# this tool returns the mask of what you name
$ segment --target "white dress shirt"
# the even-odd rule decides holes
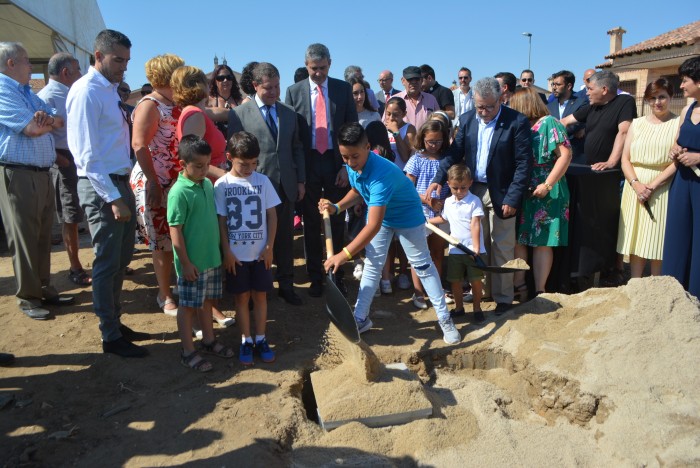
[[[120,106],[121,102],[117,92],[118,84],[110,82],[100,73],[94,67],[90,67],[87,73],[71,86],[67,100],[67,135],[69,148],[74,157],[79,177],[87,177],[98,195],[108,203],[122,197],[109,174],[128,175],[131,170],[130,157],[130,140],[127,116]]]
[[[312,120],[311,124],[312,142],[312,148],[316,148],[316,138],[315,131],[316,125],[315,110],[316,100],[318,92],[318,85],[309,78],[310,88],[311,110],[311,114]],[[328,78],[321,85],[324,98],[326,105],[327,122],[328,130],[328,149],[333,149],[333,143],[330,130],[331,125],[330,104],[328,94]]]

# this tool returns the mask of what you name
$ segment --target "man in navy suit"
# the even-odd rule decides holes
[[[567,70],[562,70],[552,75],[551,85],[552,89],[552,93],[555,99],[547,104],[548,110],[553,117],[559,120],[573,113],[588,101],[573,91],[575,81],[575,77],[573,73]],[[582,164],[586,163],[583,149],[585,133],[585,124],[581,123],[578,123],[567,126],[567,133],[572,146],[573,156],[572,162]]]
[[[304,239],[308,274],[311,282],[309,293],[312,297],[322,296],[324,273],[322,264],[321,223],[321,216],[318,210],[318,203],[321,198],[339,200],[343,198],[348,189],[348,176],[338,149],[337,132],[344,123],[358,121],[351,86],[344,81],[327,77],[332,60],[328,49],[324,44],[315,43],[306,48],[305,63],[310,79],[303,80],[289,87],[286,92],[285,103],[293,108],[307,126],[301,133],[302,141],[306,154],[306,194],[302,201],[304,221]],[[334,216],[331,223],[334,249],[335,253],[341,251],[344,244],[344,217]],[[339,270],[336,274],[336,283],[341,291],[347,293],[343,280],[343,271]]]
[[[485,214],[482,220],[482,231],[489,264],[501,265],[514,258],[515,234],[515,216],[527,191],[532,162],[531,131],[529,122],[523,114],[502,105],[501,87],[497,79],[488,77],[480,80],[473,86],[475,108],[460,117],[457,135],[448,155],[442,160],[438,171],[427,193],[437,190],[446,182],[448,169],[455,164],[464,162],[470,169],[475,180],[469,190],[481,199]],[[500,314],[509,309],[514,295],[512,275],[501,275],[493,274],[486,284],[486,296],[491,295],[497,304],[495,313]]]

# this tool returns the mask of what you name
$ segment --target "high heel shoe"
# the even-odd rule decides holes
[[[519,303],[522,303],[528,300],[528,288],[526,283],[525,283],[515,286],[514,287],[514,299],[517,299]]]

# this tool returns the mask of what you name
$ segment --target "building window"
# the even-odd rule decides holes
[[[634,97],[637,93],[637,80],[627,80],[625,81],[621,81],[619,84],[619,89],[624,92],[628,93]]]

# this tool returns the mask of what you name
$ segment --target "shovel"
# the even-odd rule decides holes
[[[354,343],[360,343],[360,336],[352,310],[346,299],[336,285],[333,272],[329,269],[326,291],[326,311],[331,321],[348,340]],[[326,248],[327,259],[329,259],[334,255],[332,237],[330,217],[328,210],[323,211],[323,218]]]
[[[528,270],[528,268],[518,268],[510,267],[490,266],[486,265],[481,256],[477,254],[466,246],[459,242],[459,240],[448,234],[432,224],[426,222],[425,226],[431,231],[444,239],[453,246],[456,247],[472,257],[474,259],[476,268],[485,271],[495,273],[511,273]]]

